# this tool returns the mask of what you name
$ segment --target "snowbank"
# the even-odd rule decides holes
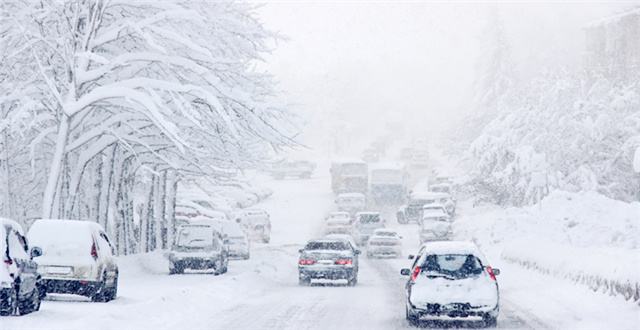
[[[496,207],[466,208],[472,211],[460,217],[454,225],[456,233],[462,238],[475,240],[487,250],[492,250],[504,260],[559,277],[563,277],[588,286],[595,290],[623,296],[628,300],[640,302],[640,208],[639,202],[629,203],[613,200],[593,192],[577,193],[555,191],[544,199],[541,204],[523,208],[510,208],[504,209]]]

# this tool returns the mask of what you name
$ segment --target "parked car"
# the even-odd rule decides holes
[[[35,221],[29,230],[27,237],[29,242],[42,248],[42,255],[33,257],[38,264],[38,273],[42,277],[46,293],[63,293],[80,295],[90,297],[93,302],[107,302],[116,298],[117,294],[119,273],[114,250],[109,238],[101,226],[95,222],[76,220],[46,220],[42,219]]]
[[[300,285],[309,285],[313,279],[341,280],[342,279],[347,280],[348,286],[356,286],[358,278],[358,256],[361,252],[354,248],[347,240],[341,239],[319,239],[308,242],[303,249],[299,250],[300,254],[298,265]]]
[[[350,218],[336,218],[325,221],[324,231],[325,235],[330,234],[350,234],[352,227]]]
[[[360,193],[341,193],[336,198],[335,202],[339,211],[347,212],[352,215],[356,213],[364,210],[366,206],[366,198],[364,194]]]
[[[37,272],[37,264],[32,259],[42,254],[42,250],[35,246],[30,249],[21,226],[13,220],[0,218],[0,251],[2,251],[3,262],[0,266],[0,316],[5,316],[14,314],[18,314],[22,315],[39,310],[41,301],[45,293],[42,284],[41,277]]]
[[[361,245],[365,245],[370,237],[376,229],[384,228],[384,222],[379,212],[360,212],[355,215],[353,228],[353,232],[355,240]]]
[[[229,221],[223,224],[223,234],[225,235],[228,248],[229,258],[241,258],[246,260],[250,258],[250,241],[247,234],[244,231],[240,224],[235,222]]]
[[[410,277],[406,284],[406,318],[413,326],[423,321],[481,321],[485,326],[496,327],[499,310],[499,289],[496,277],[500,271],[491,267],[486,259],[474,243],[466,242],[450,242],[433,242],[422,245],[417,255],[409,258],[413,260],[411,268],[402,269],[400,274]]]
[[[270,217],[266,211],[256,208],[241,210],[236,216],[236,221],[243,226],[248,234],[250,240],[256,241],[260,241],[264,243],[270,243],[271,226]]]
[[[227,273],[229,252],[225,246],[223,236],[217,229],[218,224],[214,221],[208,220],[201,220],[177,226],[175,239],[167,256],[170,262],[169,274],[183,274],[185,269],[199,270],[212,269],[216,275]]]
[[[451,237],[452,233],[450,218],[448,214],[442,211],[435,211],[424,214],[420,226],[419,238],[421,243],[432,241],[447,240]]]
[[[369,239],[367,245],[367,257],[398,257],[402,255],[402,238],[396,231],[389,229],[383,228],[381,229],[376,229],[373,234]]]

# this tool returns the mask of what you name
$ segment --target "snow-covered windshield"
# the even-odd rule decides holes
[[[478,275],[484,271],[478,258],[472,255],[456,254],[444,254],[442,255],[428,255],[425,259],[421,267],[422,271],[427,273],[429,275],[436,275],[440,274],[459,279]]]
[[[378,223],[382,220],[381,219],[379,214],[360,214],[358,220],[361,224],[369,224]]]
[[[213,228],[209,226],[204,226],[190,225],[188,226],[182,226],[178,229],[176,246],[186,248],[199,248],[206,249],[213,248],[213,236],[214,232]]]
[[[304,250],[308,251],[319,250],[349,250],[349,244],[345,242],[339,241],[321,241],[317,242],[310,242],[305,246]]]

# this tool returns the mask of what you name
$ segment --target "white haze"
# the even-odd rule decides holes
[[[336,1],[320,2],[298,1],[274,1],[260,7],[258,11],[266,26],[286,37],[266,60],[267,69],[274,73],[295,109],[306,118],[305,142],[320,149],[327,145],[328,136],[337,132],[350,142],[352,151],[360,151],[365,143],[380,135],[387,122],[400,121],[407,130],[433,136],[453,127],[471,107],[476,61],[483,48],[484,28],[494,14],[503,22],[519,80],[525,81],[540,71],[565,66],[580,66],[583,49],[583,27],[590,22],[629,7],[632,3],[588,3],[584,2],[502,3],[392,1],[386,2],[364,1]]]

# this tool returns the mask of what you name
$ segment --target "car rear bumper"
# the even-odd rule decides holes
[[[91,296],[96,293],[99,288],[101,283],[96,281],[78,280],[71,280],[49,279],[43,279],[43,286],[47,293],[53,293],[74,294],[86,296]]]
[[[335,269],[316,270],[304,269],[299,269],[299,278],[318,279],[326,279],[330,280],[349,279],[355,275],[356,271],[352,268],[339,268]]]
[[[409,313],[416,319],[428,321],[428,320],[437,321],[482,321],[489,317],[497,317],[499,312],[499,307],[497,306],[492,307],[490,306],[472,307],[468,304],[459,303],[461,304],[452,304],[445,306],[438,304],[428,304],[422,308],[410,305],[409,303]]]
[[[221,259],[219,257],[215,258],[189,258],[173,259],[172,262],[175,265],[179,265],[180,268],[192,269],[196,270],[207,269],[212,269],[216,267],[220,263]]]

